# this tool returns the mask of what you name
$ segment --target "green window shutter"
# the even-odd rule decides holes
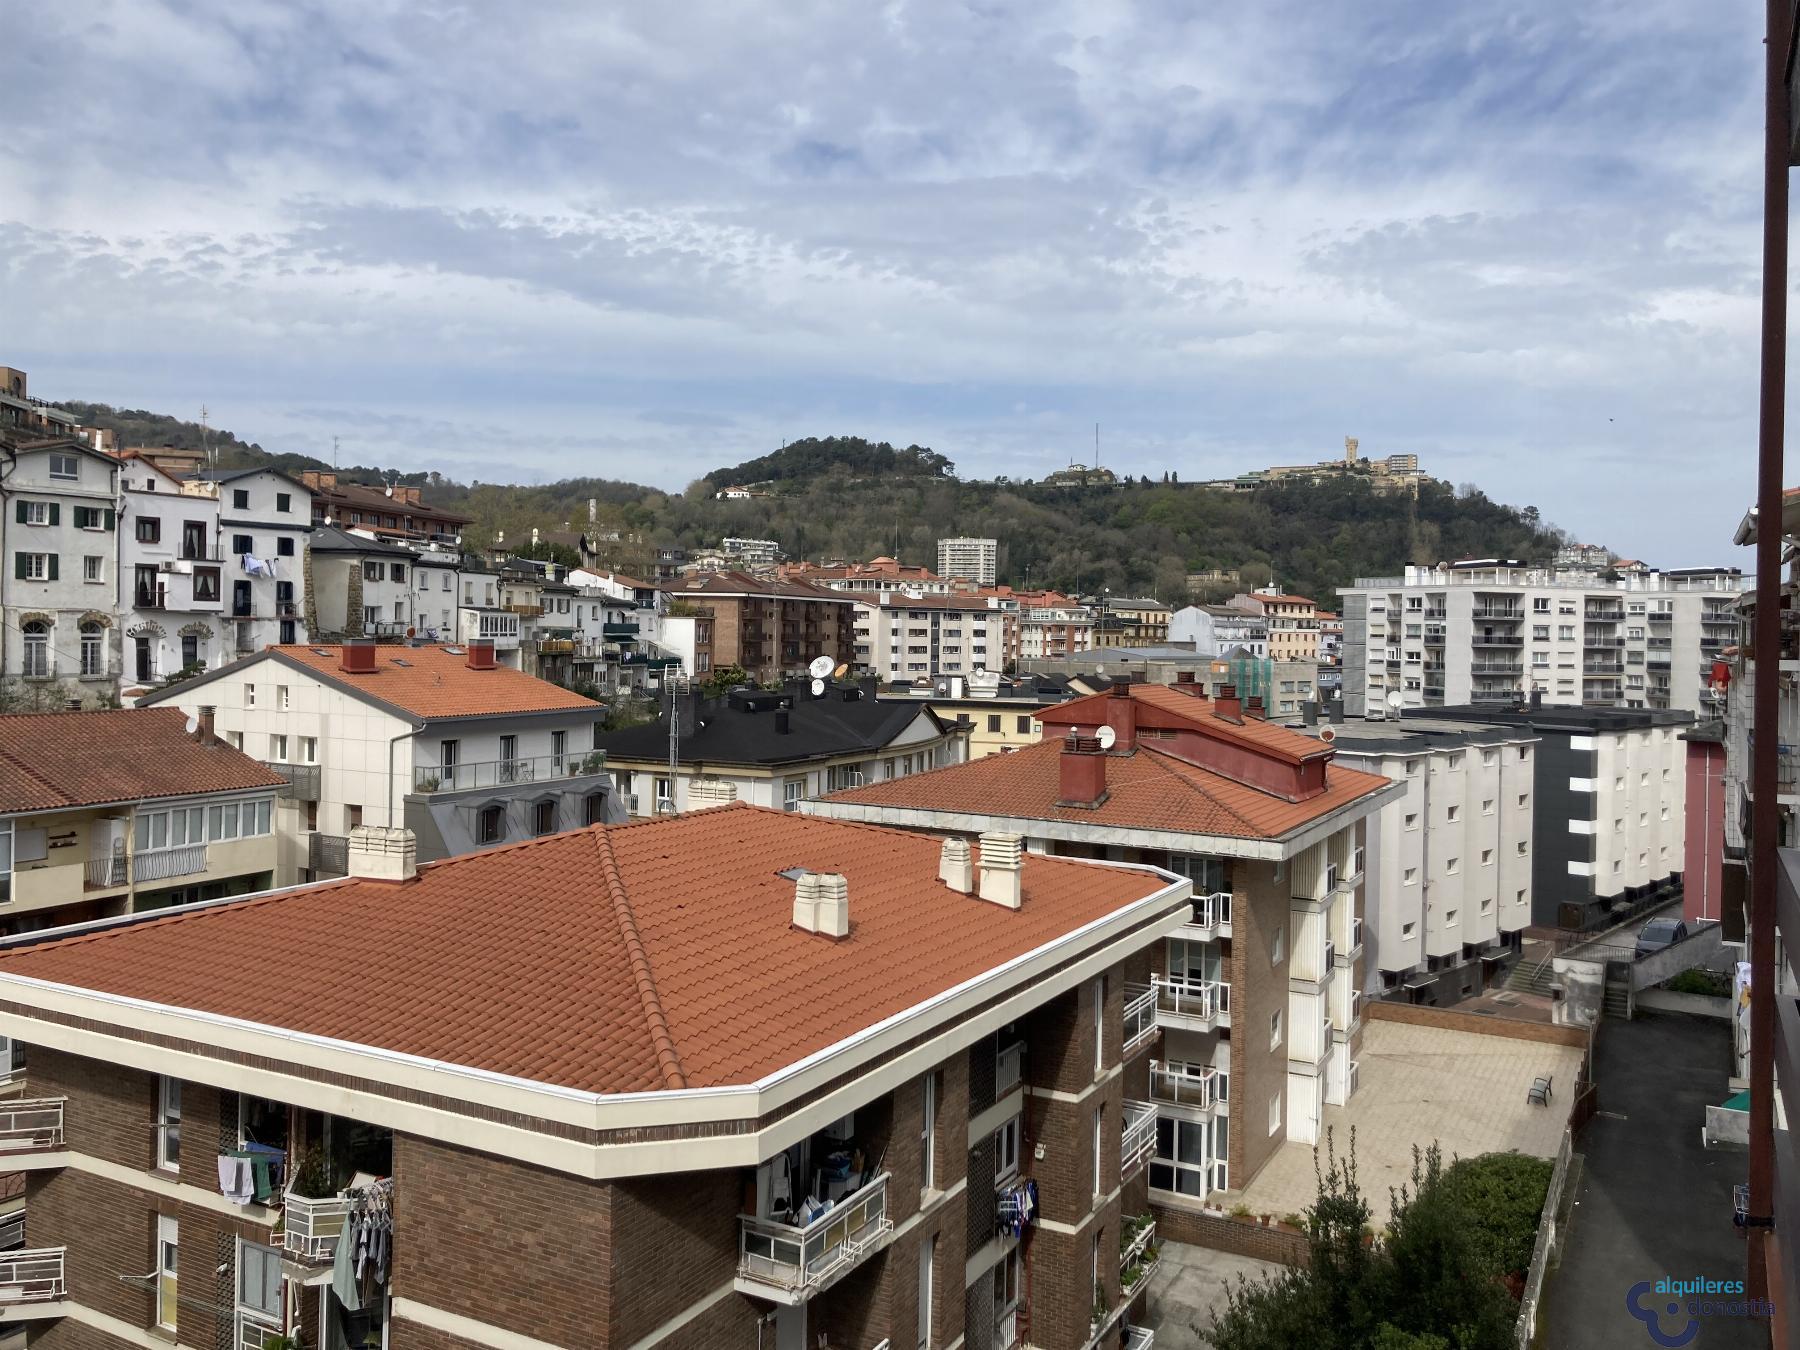
[[[27,521],[28,503],[22,499],[16,502],[16,519],[18,524],[25,524]]]
[[[104,528],[109,531],[115,530],[116,525],[116,511],[112,508],[107,508],[104,512]]]
[[[48,554],[48,579],[52,581],[58,580],[59,576],[59,556],[54,553]]]
[[[59,525],[60,511],[59,503],[51,503],[49,507],[49,525],[54,526]]]
[[[15,555],[15,576],[19,579],[26,579],[28,574],[28,554],[18,551]]]

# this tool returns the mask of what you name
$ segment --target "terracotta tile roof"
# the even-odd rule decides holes
[[[740,571],[724,571],[689,578],[679,585],[673,585],[662,588],[671,596],[706,594],[734,596],[762,596],[823,601],[848,604],[855,602],[856,597],[851,593],[826,588],[795,580],[765,580]]]
[[[502,665],[490,670],[470,670],[465,647],[380,645],[375,648],[376,672],[367,675],[347,673],[341,669],[341,646],[275,645],[265,649],[268,654],[424,720],[536,713],[563,710],[592,712],[596,719],[604,715],[604,707],[576,693]]]
[[[0,715],[0,814],[279,786],[285,781],[265,766],[221,741],[204,747],[185,730],[186,714],[175,708]]]
[[[1252,749],[1290,764],[1329,756],[1334,752],[1320,741],[1273,722],[1244,716],[1237,723],[1218,717],[1214,700],[1184,693],[1169,685],[1147,683],[1126,685],[1137,704],[1138,724],[1147,728],[1195,729],[1208,737]],[[1048,728],[1096,727],[1107,722],[1107,693],[1069,701],[1039,716]]]
[[[1156,892],[1167,883],[1155,874],[1032,855],[1024,859],[1024,905],[1016,912],[951,891],[936,879],[941,841],[925,836],[738,805],[627,826],[594,827],[424,866],[412,884],[340,880],[0,952],[0,972],[188,1008],[597,1093],[748,1084]],[[842,872],[848,879],[851,933],[839,943],[791,927],[794,882],[779,873],[793,867]]]
[[[1015,752],[831,794],[827,802],[984,816],[1020,821],[1039,820],[1254,840],[1275,840],[1388,785],[1387,778],[1328,764],[1324,792],[1297,802],[1256,789],[1156,750],[1152,744],[1141,743],[1135,753],[1106,757],[1107,798],[1096,808],[1060,807],[1060,740],[1052,739]]]

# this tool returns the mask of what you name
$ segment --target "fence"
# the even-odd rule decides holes
[[[1537,1312],[1549,1263],[1554,1258],[1559,1242],[1559,1216],[1572,1154],[1572,1132],[1566,1128],[1555,1161],[1526,1278],[1516,1330],[1516,1343],[1520,1350],[1530,1350],[1536,1331]]]

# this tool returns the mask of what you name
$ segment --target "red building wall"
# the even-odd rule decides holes
[[[1721,888],[1724,841],[1725,793],[1723,779],[1726,755],[1723,743],[1690,739],[1686,744],[1686,799],[1683,918],[1691,925],[1699,920],[1718,921],[1721,917]]]

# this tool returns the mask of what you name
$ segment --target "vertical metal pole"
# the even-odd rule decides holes
[[[1751,959],[1749,1212],[1754,1217],[1772,1213],[1773,1152],[1774,912],[1779,819],[1777,807],[1781,564],[1789,202],[1789,120],[1786,76],[1791,0],[1766,0],[1765,211],[1763,241],[1761,384],[1758,449],[1754,706],[1751,778],[1754,787],[1750,889]],[[1765,1227],[1748,1227],[1746,1293],[1751,1298],[1768,1298]]]

